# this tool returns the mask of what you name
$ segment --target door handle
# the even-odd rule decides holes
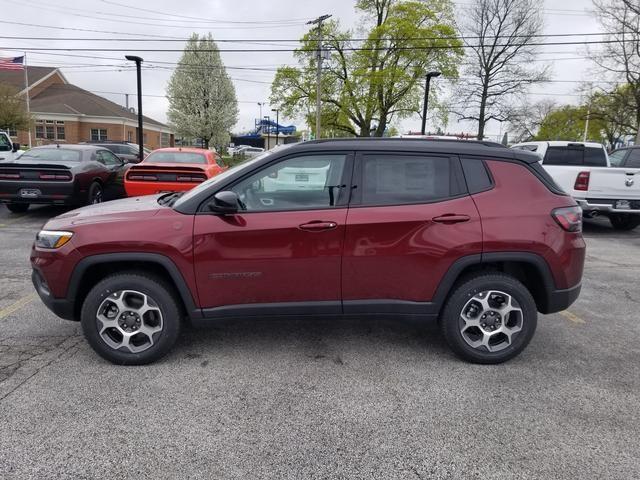
[[[337,223],[329,221],[313,221],[299,225],[299,229],[306,231],[320,231],[329,230],[333,229],[337,227]]]
[[[466,215],[458,214],[444,214],[444,215],[431,218],[433,222],[445,224],[453,224],[457,223],[466,222],[470,220],[470,216]]]

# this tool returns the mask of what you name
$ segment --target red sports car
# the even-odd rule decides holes
[[[167,192],[188,190],[200,183],[222,172],[228,168],[223,162],[219,154],[208,150],[193,148],[177,148],[165,148],[154,150],[141,162],[130,167],[125,178],[125,188],[128,196],[139,196]]]

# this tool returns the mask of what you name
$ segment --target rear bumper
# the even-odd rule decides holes
[[[48,204],[54,204],[69,205],[82,203],[83,199],[74,182],[26,182],[0,181],[0,203]],[[25,196],[21,193],[23,189],[37,190],[39,193],[35,196]]]
[[[598,199],[588,198],[586,199],[575,199],[579,206],[586,212],[613,213],[635,213],[640,214],[640,199],[636,200],[629,200],[630,204],[630,209],[622,209],[616,208],[616,202],[619,200],[609,199]],[[627,199],[619,199],[623,201]]]
[[[581,291],[581,283],[580,283],[568,289],[555,290],[551,291],[548,297],[548,302],[547,307],[543,313],[546,314],[555,313],[566,309],[576,301]]]
[[[65,298],[54,298],[43,276],[35,269],[32,272],[32,281],[37,293],[44,304],[55,314],[61,318],[68,320],[76,320],[74,312],[74,303]]]
[[[151,195],[168,192],[187,191],[200,184],[198,183],[161,182],[142,182],[125,180],[125,189],[128,197]]]

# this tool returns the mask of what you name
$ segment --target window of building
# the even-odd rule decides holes
[[[59,126],[59,124],[56,128],[56,134],[57,140],[65,140],[65,127],[63,126]]]
[[[35,135],[37,139],[40,139],[45,138],[44,133],[44,126],[42,125],[36,125],[35,130]]]
[[[54,120],[46,120],[45,123],[48,124],[53,124],[55,123]]]
[[[107,140],[107,129],[91,129],[91,141],[103,141]]]
[[[12,127],[8,127],[6,130],[9,136],[12,137],[16,137],[17,135],[17,131],[16,129]]]
[[[127,134],[127,140],[128,142],[132,142],[133,141],[132,138],[132,131],[128,131]]]
[[[55,140],[55,131],[53,126],[46,125],[46,139],[51,140]]]
[[[170,145],[170,134],[168,133],[162,133],[161,136],[160,141],[161,147],[169,147]]]
[[[146,144],[148,143],[148,137],[147,133],[144,133],[143,136],[143,143]]]

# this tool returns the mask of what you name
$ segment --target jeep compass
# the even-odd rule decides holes
[[[409,316],[437,320],[444,339],[459,357],[475,363],[500,363],[522,352],[535,333],[538,312],[546,314],[566,309],[579,295],[585,255],[580,207],[558,187],[539,165],[537,154],[487,142],[411,139],[347,139],[304,142],[263,154],[202,183],[189,191],[125,199],[73,210],[50,220],[37,235],[31,256],[33,284],[44,303],[61,318],[80,321],[87,341],[99,355],[116,364],[145,364],[159,359],[173,347],[184,322],[205,323],[220,319],[274,316],[355,315]]]

